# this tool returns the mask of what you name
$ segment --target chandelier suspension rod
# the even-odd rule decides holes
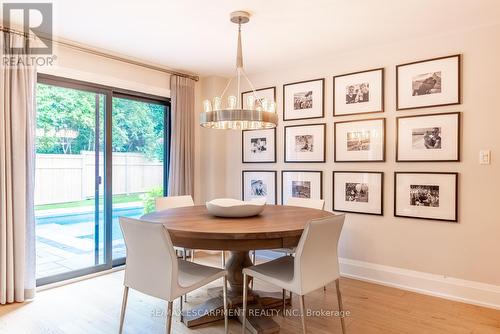
[[[241,31],[241,18],[239,18],[238,21],[238,35],[237,50],[237,54],[236,65],[237,69],[243,68],[243,59],[242,50]]]

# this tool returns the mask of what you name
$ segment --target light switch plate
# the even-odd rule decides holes
[[[480,150],[479,155],[479,163],[485,165],[486,165],[490,164],[491,160],[491,151],[489,150]]]

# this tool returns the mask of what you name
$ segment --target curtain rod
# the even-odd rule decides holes
[[[196,81],[199,81],[199,77],[195,75],[188,74],[149,64],[141,62],[131,59],[103,52],[93,49],[84,47],[73,43],[62,41],[55,40],[51,38],[38,36],[9,28],[0,25],[0,31],[11,33],[24,36],[28,38],[38,39],[47,41],[55,43],[62,46],[86,53],[133,65],[142,67],[161,72],[173,75],[189,78]]]

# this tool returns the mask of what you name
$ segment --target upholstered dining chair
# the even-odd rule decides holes
[[[285,205],[302,207],[316,209],[323,210],[325,201],[322,199],[315,199],[299,198],[291,197]],[[286,248],[272,249],[272,251],[282,253],[286,255],[290,255],[295,253],[295,247],[291,248]],[[251,259],[254,266],[256,263],[256,252],[255,250],[251,252],[252,257]],[[253,279],[251,283],[251,287],[253,290]],[[291,292],[290,294],[290,300],[291,298]]]
[[[324,208],[325,201],[322,199],[317,199],[297,198],[293,197],[289,199],[285,205],[289,206],[293,206],[309,208],[314,209],[323,210]],[[291,248],[287,248],[273,249],[273,251],[284,253],[288,255],[295,253],[295,247]]]
[[[155,207],[156,211],[158,211],[176,208],[183,207],[194,206],[194,201],[190,195],[186,195],[182,196],[176,196],[160,197],[155,200]],[[186,255],[187,251],[185,248],[173,247],[178,251],[180,251],[183,255],[184,259],[186,259]],[[225,251],[222,251],[221,263],[221,267],[224,268],[226,260],[225,257]],[[190,250],[191,256],[191,261],[194,261],[195,253],[195,249]]]
[[[294,256],[284,256],[268,262],[243,269],[243,310],[242,333],[245,333],[246,329],[247,296],[248,290],[248,276],[262,280],[299,295],[301,314],[302,332],[306,334],[304,295],[324,286],[329,283],[335,281],[336,285],[339,309],[342,312],[343,310],[341,293],[339,287],[339,280],[338,243],[345,218],[343,214],[313,220],[308,223],[301,237]],[[341,314],[341,320],[342,332],[345,334],[345,326],[343,314]],[[285,307],[285,300],[283,296],[283,311]]]
[[[184,207],[194,206],[194,201],[190,195],[186,195],[184,196],[176,196],[160,197],[155,199],[155,210],[158,211],[177,208]],[[174,246],[174,249],[179,252],[183,255],[184,260],[186,260],[187,250],[188,249]],[[191,260],[194,261],[194,253],[195,252],[191,251]]]
[[[292,197],[287,201],[286,205],[291,206],[303,207],[308,208],[314,209],[323,210],[325,202],[323,199],[316,199],[298,198]],[[293,255],[295,252],[295,246],[290,248],[285,248],[275,249],[271,250],[279,253],[283,253],[286,255]],[[291,299],[291,291],[290,293],[290,301]],[[327,287],[324,287],[325,292]],[[253,285],[253,280],[252,283]]]
[[[178,258],[172,244],[170,236],[167,230],[162,224],[121,217],[119,221],[124,238],[127,252],[124,285],[124,289],[120,321],[119,333],[121,334],[123,330],[126,309],[129,289],[131,288],[145,294],[162,299],[167,301],[166,333],[170,334],[172,325],[172,306],[175,299],[180,298],[181,311],[182,313],[182,296],[223,277],[223,294],[225,329],[225,333],[228,334],[227,293],[227,272],[223,269],[201,265]]]
[[[325,201],[322,199],[317,199],[301,198],[291,197],[291,199],[290,197],[285,205],[291,206],[295,206],[309,208],[323,210],[324,208]]]

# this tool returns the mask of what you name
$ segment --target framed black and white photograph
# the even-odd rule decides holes
[[[326,150],[326,138],[325,134],[326,128],[326,124],[312,124],[308,125],[284,126],[284,140],[285,162],[289,163],[296,162],[325,162]]]
[[[397,89],[396,100],[397,110],[442,106],[460,104],[461,98],[460,94],[461,66],[461,55],[450,56],[437,58],[398,65],[396,68],[396,81]]]
[[[286,84],[283,87],[283,121],[300,119],[323,118],[324,116],[324,91],[325,79],[317,79],[315,80],[304,81]]]
[[[275,205],[277,202],[277,171],[259,170],[242,170],[242,200],[245,201],[256,199],[266,198],[266,203]]]
[[[426,219],[455,222],[458,222],[458,173],[418,172],[395,172],[394,181],[394,215],[400,217]]]
[[[259,107],[264,109],[262,102],[263,102],[265,98],[268,102],[276,102],[276,87],[267,87],[269,88],[264,88],[253,91],[247,91],[241,93],[241,103],[243,109],[251,109],[253,110]]]
[[[334,124],[334,145],[334,162],[381,162],[385,161],[385,118],[378,118],[376,119],[336,122]]]
[[[322,191],[322,171],[293,171],[282,171],[282,194],[281,198],[283,206],[287,204],[288,199],[293,197],[297,198],[318,199],[322,199],[323,196]]]
[[[242,163],[276,163],[276,128],[271,129],[255,130],[242,130]]]
[[[378,215],[383,215],[383,172],[340,171],[333,171],[333,211],[347,212],[367,214]]]
[[[333,77],[334,116],[341,116],[357,114],[375,113],[384,111],[384,68],[345,74]]]
[[[460,112],[449,113],[411,116],[397,118],[397,133],[396,156],[396,161],[401,162],[429,162],[460,161]]]

